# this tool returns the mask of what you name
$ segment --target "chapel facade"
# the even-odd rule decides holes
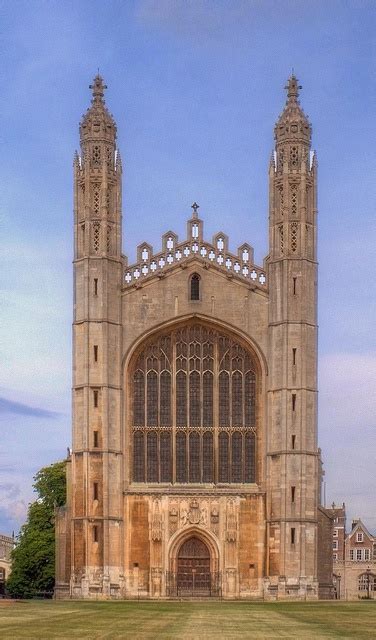
[[[246,242],[232,253],[225,232],[219,231],[211,241],[206,238],[196,202],[187,223],[187,236],[181,241],[172,230],[162,236],[162,249],[157,252],[145,241],[137,249],[137,263],[130,266],[122,252],[122,162],[116,144],[116,125],[105,104],[103,79],[98,75],[92,85],[93,100],[80,125],[81,152],[74,157],[74,289],[73,360],[73,443],[68,462],[68,504],[57,512],[56,597],[108,598],[210,596],[229,598],[329,598],[332,567],[322,574],[323,531],[331,549],[330,518],[320,506],[321,465],[317,439],[317,263],[316,259],[317,175],[316,155],[311,152],[311,127],[298,101],[299,87],[294,74],[288,79],[286,104],[274,128],[275,144],[269,167],[269,254],[262,265],[255,265],[252,246]]]

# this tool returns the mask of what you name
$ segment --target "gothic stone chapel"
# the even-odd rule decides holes
[[[57,512],[57,556],[56,597],[65,598],[195,597],[316,599],[328,593],[331,571],[322,575],[322,531],[329,520],[320,505],[320,453],[317,443],[317,365],[316,156],[310,152],[311,127],[298,101],[299,85],[294,74],[288,80],[286,105],[275,127],[275,147],[269,167],[270,201],[269,226],[269,254],[261,267],[254,264],[253,249],[246,242],[231,254],[226,234],[220,231],[208,242],[196,202],[187,225],[187,236],[182,242],[172,230],[165,233],[158,254],[146,241],[137,248],[137,263],[130,266],[122,252],[122,164],[116,144],[116,125],[104,102],[104,82],[98,74],[92,85],[93,100],[80,125],[81,153],[74,158],[74,267],[73,446],[68,461],[68,497],[66,506]]]

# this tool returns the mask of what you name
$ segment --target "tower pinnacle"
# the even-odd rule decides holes
[[[299,82],[293,72],[292,74],[288,79],[287,86],[286,84],[285,88],[287,91],[287,95],[288,99],[290,99],[297,100],[297,99],[299,95],[299,91],[303,87],[297,83]]]
[[[298,98],[301,85],[293,72],[288,79],[285,89],[287,90],[287,99],[283,110],[277,121],[275,128],[275,138],[277,147],[282,144],[289,143],[295,144],[299,143],[309,147],[311,138],[311,127],[308,119],[300,105]]]
[[[105,85],[102,77],[98,73],[95,77],[93,81],[93,84],[89,85],[89,88],[92,89],[93,99],[94,101],[98,101],[98,100],[102,101],[104,94],[104,90],[107,89],[107,85]]]
[[[101,139],[114,144],[116,137],[116,125],[114,119],[108,110],[104,98],[104,92],[107,87],[102,77],[98,72],[89,87],[92,91],[92,96],[91,104],[84,115],[80,125],[81,143]]]

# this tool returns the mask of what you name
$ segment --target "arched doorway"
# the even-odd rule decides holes
[[[177,561],[177,585],[179,595],[189,594],[196,595],[211,595],[211,578],[210,553],[206,544],[196,536],[192,536],[184,542],[179,549]]]

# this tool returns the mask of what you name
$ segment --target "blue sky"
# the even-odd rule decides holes
[[[3,315],[0,385],[0,532],[19,528],[32,495],[32,475],[42,466],[64,457],[70,442],[71,329],[72,313],[72,157],[78,145],[78,124],[91,99],[88,87],[99,66],[108,86],[106,101],[117,122],[124,169],[123,215],[124,251],[133,261],[137,244],[146,239],[158,249],[162,233],[171,228],[183,237],[191,202],[198,200],[208,239],[220,229],[228,233],[232,250],[246,240],[254,246],[257,264],[267,253],[267,166],[273,144],[273,126],[285,102],[284,84],[293,67],[302,85],[301,102],[313,125],[313,144],[319,159],[319,368],[320,402],[319,435],[324,458],[327,502],[347,502],[349,517],[360,515],[371,529],[376,530],[375,487],[376,419],[375,271],[376,247],[375,219],[376,7],[373,1],[168,0],[96,1],[9,1],[0,3],[2,65],[0,222],[3,235],[0,278]]]

